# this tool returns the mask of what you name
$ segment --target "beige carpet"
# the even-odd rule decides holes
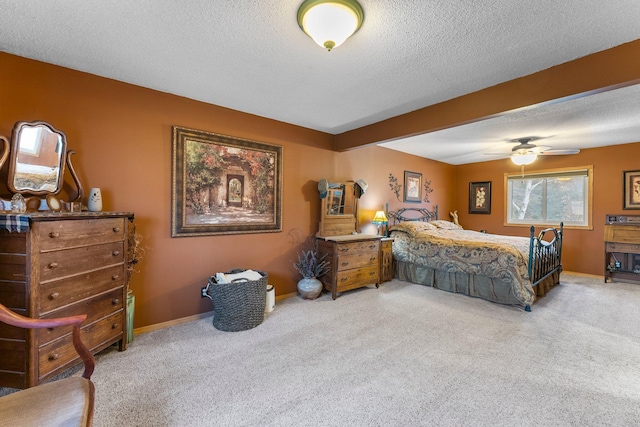
[[[638,426],[640,414],[640,285],[619,283],[605,285],[601,280],[564,273],[560,285],[533,306],[532,312],[395,280],[382,285],[380,289],[366,288],[345,293],[333,301],[327,293],[314,302],[293,298],[281,302],[259,327],[243,332],[222,332],[214,329],[209,318],[137,336],[125,353],[110,349],[100,354],[93,378],[97,387],[95,426],[497,426]]]

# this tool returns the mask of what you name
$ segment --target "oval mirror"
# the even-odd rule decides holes
[[[62,187],[66,154],[66,136],[46,122],[18,122],[14,127],[12,135],[11,161],[9,166],[8,185],[9,189],[15,193],[41,195],[46,194],[56,194],[61,191]]]

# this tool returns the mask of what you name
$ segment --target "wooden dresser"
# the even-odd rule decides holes
[[[319,278],[323,283],[325,289],[332,292],[333,299],[337,297],[337,292],[341,292],[373,284],[378,287],[380,280],[380,244],[381,236],[358,234],[350,235],[330,236],[317,238],[318,255],[322,256],[326,254],[326,258],[330,263],[330,271]]]
[[[606,219],[604,231],[605,251],[605,282],[610,282],[613,280],[619,280],[635,282],[640,282],[640,215],[606,215]]]
[[[20,314],[33,318],[52,318],[87,313],[88,317],[81,330],[83,341],[94,354],[115,343],[121,351],[126,349],[126,301],[128,282],[129,241],[134,231],[132,213],[91,212],[72,213],[37,213],[22,214],[23,225],[11,231],[3,228],[0,232],[0,302]],[[79,362],[71,342],[71,327],[31,331],[26,331],[0,324],[0,386],[18,388],[31,387]],[[7,217],[16,215],[0,215],[7,223]]]

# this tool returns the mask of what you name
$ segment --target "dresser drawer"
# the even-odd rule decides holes
[[[621,226],[611,225],[605,225],[604,232],[604,238],[605,242],[613,242],[636,243],[640,240],[640,226],[636,225],[625,225]]]
[[[338,255],[345,254],[358,253],[373,252],[377,252],[379,247],[379,243],[378,239],[373,241],[359,242],[343,243],[337,244],[337,249]]]
[[[51,250],[56,250],[65,247],[71,247],[91,245],[124,240],[125,218],[104,218],[102,219],[72,220],[66,220],[46,222],[42,222],[38,224],[38,234],[40,251],[45,252]]]
[[[618,252],[631,253],[640,254],[640,244],[624,243],[609,243],[609,242],[605,244],[605,252]]]
[[[378,252],[369,252],[363,253],[351,253],[347,255],[339,255],[338,260],[337,267],[338,271],[342,271],[361,267],[374,264],[377,264],[379,255]]]
[[[88,298],[105,292],[117,287],[122,288],[125,276],[124,265],[117,265],[101,269],[41,284],[39,288],[39,311],[42,316],[53,310]]]
[[[97,245],[44,253],[40,257],[40,283],[79,274],[108,266],[117,264],[124,265],[124,241],[116,242]]]
[[[75,315],[87,314],[87,318],[82,325],[84,327],[123,309],[124,305],[123,300],[123,288],[120,287],[109,292],[104,293],[76,304],[70,305],[50,313],[40,318],[50,318],[65,317]],[[40,329],[36,331],[40,343],[46,343],[58,338],[71,331],[72,326]]]
[[[75,359],[79,359],[78,355],[73,346],[71,332],[62,338],[49,343],[39,348],[40,379],[58,368],[67,365]],[[114,342],[123,337],[122,316],[122,312],[118,312],[93,324],[81,329],[81,338],[83,342],[90,350],[107,342]]]
[[[337,291],[339,292],[350,287],[365,284],[374,284],[378,283],[379,266],[376,263],[374,266],[339,272],[336,277]]]

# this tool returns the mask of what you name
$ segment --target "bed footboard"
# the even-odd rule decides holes
[[[536,287],[542,282],[553,275],[557,278],[556,285],[559,281],[559,274],[562,270],[561,256],[562,254],[563,224],[561,221],[559,229],[553,228],[544,229],[536,236],[535,231],[535,227],[531,225],[530,237],[528,272],[532,287]],[[532,308],[528,306],[524,309],[529,312]]]

